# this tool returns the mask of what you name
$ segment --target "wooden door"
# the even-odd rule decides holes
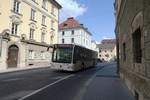
[[[18,59],[18,52],[19,50],[17,46],[15,45],[13,45],[9,47],[8,50],[8,61],[7,59],[8,68],[12,68],[17,67]]]

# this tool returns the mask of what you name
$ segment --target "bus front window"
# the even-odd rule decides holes
[[[54,48],[52,60],[53,62],[66,63],[71,63],[72,59],[72,48],[56,48],[55,50]]]

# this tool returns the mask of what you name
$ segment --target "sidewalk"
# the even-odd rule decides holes
[[[2,70],[0,70],[0,74],[7,73],[15,72],[20,71],[32,70],[36,69],[47,68],[51,65],[47,66],[29,66],[25,67],[13,68]]]
[[[103,68],[97,72],[93,80],[90,85],[87,89],[87,91],[84,96],[82,100],[135,100],[133,96],[132,97],[131,93],[126,86],[119,78],[116,73],[116,66],[111,64],[112,65],[109,65]]]

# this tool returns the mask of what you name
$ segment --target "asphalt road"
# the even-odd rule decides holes
[[[32,70],[16,72],[3,74],[0,74],[0,100],[80,100],[85,91],[86,91],[85,88],[89,85],[92,78],[97,71],[100,70],[101,67],[97,67],[74,73],[72,73],[60,71],[51,70],[50,68]]]

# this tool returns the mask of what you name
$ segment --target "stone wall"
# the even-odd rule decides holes
[[[139,100],[150,100],[150,12],[150,0],[124,0],[124,2],[122,2],[118,17],[117,18],[117,23],[116,27],[119,39],[120,60],[119,68],[120,70],[120,77],[121,77],[135,96],[136,92],[138,95]],[[142,63],[135,63],[133,60],[133,36],[132,38],[133,33],[138,29],[142,30],[141,31],[141,41],[142,59]],[[125,50],[126,52],[126,60],[123,59],[123,43],[125,43],[127,45]]]

